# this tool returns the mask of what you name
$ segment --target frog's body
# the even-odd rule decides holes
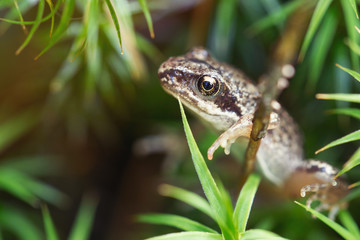
[[[228,65],[219,62],[212,58],[207,51],[201,48],[196,48],[183,56],[170,58],[160,66],[158,74],[164,89],[175,97],[218,131],[224,132],[209,150],[208,155],[210,160],[213,153],[220,145],[228,150],[232,142],[239,137],[249,137],[252,126],[252,120],[261,95],[257,87],[240,71]],[[258,164],[265,177],[275,184],[286,189],[293,196],[303,195],[307,192],[316,192],[315,199],[321,199],[323,204],[322,208],[335,208],[336,204],[347,192],[347,187],[345,181],[333,179],[337,172],[335,168],[324,162],[303,160],[302,139],[296,124],[288,113],[275,101],[267,133],[263,139],[257,154]]]

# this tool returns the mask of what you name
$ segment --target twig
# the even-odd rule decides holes
[[[285,81],[292,76],[286,72],[286,68],[294,69],[292,64],[296,58],[312,12],[305,6],[299,8],[290,18],[283,35],[277,44],[272,59],[272,64],[268,73],[261,80],[263,84],[262,94],[262,98],[255,113],[253,121],[253,125],[249,142],[245,156],[245,163],[244,174],[242,174],[242,179],[239,186],[242,187],[249,175],[253,172],[256,160],[256,154],[259,148],[262,139],[266,134],[267,129],[270,119],[270,115],[273,110],[271,104],[273,100],[275,100],[283,88],[278,85],[283,80]]]

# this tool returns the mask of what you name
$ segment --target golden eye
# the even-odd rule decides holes
[[[197,83],[197,87],[200,93],[205,96],[213,96],[217,94],[219,92],[220,88],[220,82],[215,78],[208,76],[202,76],[198,79]]]

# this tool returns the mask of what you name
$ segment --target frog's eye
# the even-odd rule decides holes
[[[200,77],[197,82],[197,87],[200,93],[205,96],[213,96],[217,94],[219,92],[220,88],[220,84],[219,80],[213,77],[204,75]]]

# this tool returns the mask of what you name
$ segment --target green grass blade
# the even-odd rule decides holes
[[[225,239],[221,236],[223,235],[213,233],[197,232],[180,232],[178,233],[172,233],[160,236],[149,238],[145,239],[148,240],[194,240],[223,240]]]
[[[49,42],[46,46],[35,58],[36,61],[41,55],[42,55],[49,50],[52,46],[58,42],[67,28],[68,25],[70,21],[74,10],[75,4],[75,0],[64,0],[64,8],[57,28],[51,38]]]
[[[46,205],[42,205],[42,212],[44,225],[45,229],[46,237],[47,240],[59,240],[59,238],[54,225],[53,221],[51,217],[47,206]]]
[[[198,148],[195,141],[186,118],[182,104],[179,99],[180,109],[184,127],[184,129],[190,150],[195,168],[203,189],[208,200],[213,210],[216,215],[216,219],[218,224],[222,231],[222,233],[226,239],[235,239],[236,237],[234,235],[236,230],[234,224],[232,220],[232,216],[229,216],[227,210],[224,206],[223,199],[217,186],[205,162],[203,157]]]
[[[39,119],[39,112],[33,109],[29,110],[25,111],[13,117],[0,125],[0,151],[4,151],[3,150],[14,142],[31,129],[38,123]]]
[[[304,57],[312,40],[319,25],[332,1],[333,0],[318,0],[317,4],[312,17],[307,31],[301,48],[300,51],[299,58],[301,61]]]
[[[325,94],[319,93],[321,94],[316,94],[316,98],[318,99],[327,100],[334,100],[345,101],[357,103],[360,103],[360,94],[341,94],[343,93],[335,94]]]
[[[353,9],[357,19],[359,19],[358,13],[357,9],[356,2],[355,0],[348,0],[350,5],[351,5],[352,9]]]
[[[343,170],[342,168],[336,176],[337,177],[347,172],[353,168],[360,164],[360,148],[357,149],[357,150],[351,157],[344,165]]]
[[[350,190],[352,188],[359,187],[360,185],[360,181],[359,181],[357,182],[356,182],[350,185],[349,186]]]
[[[22,27],[25,33],[27,33],[27,31],[26,26],[25,26],[23,17],[18,5],[17,0],[14,0],[14,5],[17,12],[20,20],[20,24]]]
[[[358,81],[360,82],[360,74],[355,71],[352,70],[341,66],[342,65],[337,64],[335,65],[351,75],[352,76]]]
[[[360,139],[360,130],[355,131],[343,137],[333,141],[322,148],[316,151],[315,154],[319,154],[318,153],[335,146],[346,143],[358,140]]]
[[[5,204],[2,202],[0,210],[0,222],[1,230],[5,230],[12,233],[14,239],[29,240],[39,239],[43,239],[43,235],[40,229],[37,225],[36,221],[27,215],[27,211],[20,210],[19,205],[14,205],[16,206]]]
[[[313,49],[316,49],[316,51],[311,51],[309,61],[309,75],[308,90],[313,90],[315,87],[322,71],[325,61],[326,57],[328,54],[329,50],[334,38],[337,27],[337,23],[338,19],[334,11],[330,11],[332,10],[331,8],[326,16],[325,15],[324,21],[313,43]]]
[[[347,210],[343,210],[339,212],[339,218],[342,224],[358,239],[360,239],[360,230],[355,221]]]
[[[237,200],[237,201],[234,212],[233,217],[235,224],[239,233],[245,232],[246,227],[250,212],[253,202],[258,186],[260,182],[260,178],[259,176],[255,174],[251,174],[242,189]]]
[[[304,0],[294,0],[296,1],[291,1],[284,4],[276,11],[275,11],[269,15],[259,20],[252,25],[250,26],[249,30],[251,34],[257,34],[265,29],[277,24],[282,23],[284,23],[280,21],[282,21],[289,15],[293,12],[300,6],[304,4]]]
[[[334,114],[341,114],[350,116],[355,118],[359,120],[360,120],[360,109],[352,108],[339,108],[341,109],[336,109],[328,111],[329,113]]]
[[[147,3],[147,1],[145,0],[138,0],[139,3],[141,7],[145,17],[149,30],[151,38],[154,38],[155,36],[153,28],[153,25],[149,9]]]
[[[170,226],[186,231],[194,231],[205,232],[216,233],[218,232],[198,222],[192,220],[185,217],[180,216],[171,214],[142,214],[137,217],[137,220],[141,222],[146,223],[165,225]]]
[[[357,25],[358,20],[356,18],[352,8],[349,2],[349,0],[341,0],[340,2],[343,9],[343,10],[345,21],[347,31],[350,41],[356,44],[360,43],[359,42],[359,34],[357,33],[355,28]],[[359,59],[356,53],[352,51],[350,51],[350,55],[352,64],[352,66],[356,71],[360,71]]]
[[[345,239],[350,240],[354,240],[357,238],[347,230],[337,223],[330,219],[324,215],[296,201],[295,202],[295,203],[302,207],[307,211],[308,211],[320,220],[327,225]]]
[[[116,11],[113,6],[111,2],[111,0],[105,0],[108,8],[111,15],[111,17],[115,26],[115,27],[119,41],[121,52],[122,54],[123,52],[122,42],[121,35],[120,26],[116,12]]]
[[[210,206],[208,202],[202,197],[195,193],[173,186],[166,184],[162,184],[159,188],[159,190],[160,194],[164,196],[171,197],[184,202],[209,216],[216,221],[213,211]]]
[[[26,47],[32,38],[35,32],[39,26],[40,25],[44,10],[45,6],[45,2],[44,0],[40,0],[38,5],[38,9],[36,17],[33,25],[27,37],[21,46],[17,49],[16,54],[16,55],[20,54],[22,50]]]
[[[52,15],[51,20],[50,32],[49,36],[51,37],[53,32],[54,26],[54,20],[55,22],[54,16],[55,14],[53,4],[51,0],[46,0],[47,4],[48,3],[50,10],[51,13],[50,14]]]
[[[360,188],[356,188],[356,189],[352,191],[344,197],[345,198],[340,201],[344,202],[349,202],[360,197]]]
[[[2,189],[33,206],[37,205],[38,201],[38,199],[28,188],[23,185],[23,181],[20,180],[24,179],[28,179],[20,172],[16,171],[12,169],[5,168],[1,168],[3,169],[0,169],[0,189]]]
[[[360,54],[360,46],[356,43],[355,43],[349,39],[345,39],[345,44],[349,46],[351,50],[359,56]]]
[[[1,21],[13,24],[24,25],[32,25],[36,22],[34,21],[20,21],[3,18],[0,18],[0,22]],[[59,9],[61,4],[63,1],[59,0],[61,1],[58,1],[53,9],[48,15],[41,19],[41,22],[44,22],[51,18],[54,18],[55,14],[58,10]],[[48,1],[50,0],[46,0]]]
[[[78,211],[75,222],[71,230],[71,232],[68,239],[71,240],[85,240],[89,238],[91,227],[93,223],[97,205],[98,205],[98,198],[91,195],[87,196],[85,196],[82,201],[81,205]]]
[[[258,229],[251,229],[241,234],[241,240],[253,240],[257,239],[268,240],[284,240],[287,238],[283,238],[274,233],[273,233],[269,231]]]

